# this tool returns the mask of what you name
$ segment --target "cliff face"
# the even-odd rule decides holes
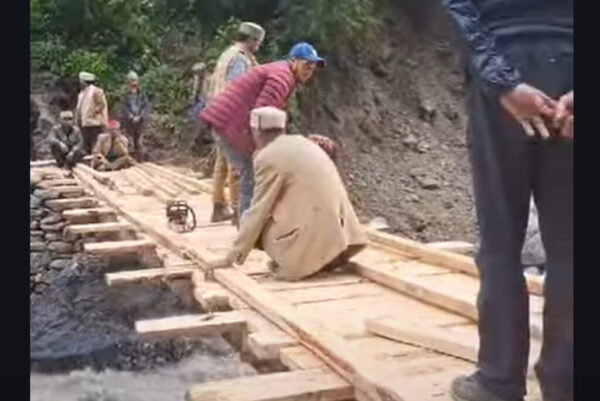
[[[435,0],[405,3],[389,10],[373,48],[357,50],[335,58],[301,97],[302,118],[299,124],[302,133],[317,132],[333,137],[342,145],[340,168],[354,203],[365,221],[384,216],[392,230],[415,239],[427,241],[451,240],[475,241],[475,226],[467,148],[465,142],[466,123],[463,76],[459,63],[459,51],[445,14]]]

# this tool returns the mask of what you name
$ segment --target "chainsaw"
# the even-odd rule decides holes
[[[193,231],[196,227],[196,217],[192,208],[183,200],[171,200],[167,202],[166,209],[166,215],[168,220],[168,224],[171,229],[178,232],[186,232]],[[189,214],[192,218],[190,223],[189,221]]]

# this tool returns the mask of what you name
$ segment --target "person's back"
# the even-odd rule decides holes
[[[225,137],[233,147],[241,153],[250,155],[256,147],[248,131],[249,114],[252,108],[260,107],[266,105],[281,108],[285,107],[288,99],[295,87],[294,77],[286,61],[278,61],[254,67],[233,81],[218,95],[214,98],[201,114],[200,118]],[[267,84],[272,90],[267,92],[263,90]]]
[[[263,245],[266,251],[280,266],[278,273],[279,278],[290,280],[297,280],[315,273],[331,262],[342,252],[353,245],[362,247],[366,242],[362,228],[349,200],[346,189],[332,160],[319,146],[301,135],[281,135],[256,155],[255,166],[259,170],[263,164],[277,171],[278,176],[284,177],[281,192],[271,212],[273,222],[263,231]],[[288,233],[282,231],[292,232],[286,240],[281,239]]]

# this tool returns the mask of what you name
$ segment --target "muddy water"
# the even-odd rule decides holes
[[[180,338],[156,341],[143,341],[137,337],[134,328],[135,320],[157,318],[180,314],[199,313],[194,305],[186,304],[164,285],[148,285],[140,284],[112,287],[107,287],[104,281],[104,274],[112,269],[107,266],[80,263],[62,271],[45,291],[31,300],[30,315],[30,333],[31,399],[48,401],[59,400],[147,400],[182,400],[184,392],[195,383],[211,380],[254,374],[254,369],[241,361],[230,345],[220,337],[197,339]]]

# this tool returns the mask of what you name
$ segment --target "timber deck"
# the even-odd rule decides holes
[[[259,360],[279,362],[290,371],[196,385],[185,394],[188,400],[291,400],[450,401],[449,384],[455,376],[473,371],[478,343],[476,297],[479,284],[472,258],[381,232],[369,231],[370,245],[356,257],[348,270],[324,274],[298,282],[282,282],[271,279],[267,266],[268,257],[261,251],[253,251],[243,266],[214,271],[214,281],[206,279],[202,273],[210,261],[223,257],[237,233],[231,223],[210,224],[209,219],[212,208],[210,181],[197,179],[148,162],[126,170],[109,173],[94,173],[84,166],[75,167],[74,174],[80,184],[92,190],[105,208],[111,208],[147,237],[186,260],[188,264],[136,272],[112,273],[106,281],[114,284],[172,275],[191,277],[198,301],[211,310],[234,310],[206,315],[173,316],[169,318],[137,322],[136,327],[143,336],[201,335],[207,333],[243,332],[242,344]],[[165,214],[165,201],[175,197],[186,200],[196,213],[198,226],[192,233],[176,233],[168,227]],[[532,347],[531,364],[538,358],[543,301],[541,294],[543,283],[538,277],[527,277],[531,302]],[[541,400],[535,379],[530,375],[528,401]],[[91,201],[83,207],[99,207]]]

